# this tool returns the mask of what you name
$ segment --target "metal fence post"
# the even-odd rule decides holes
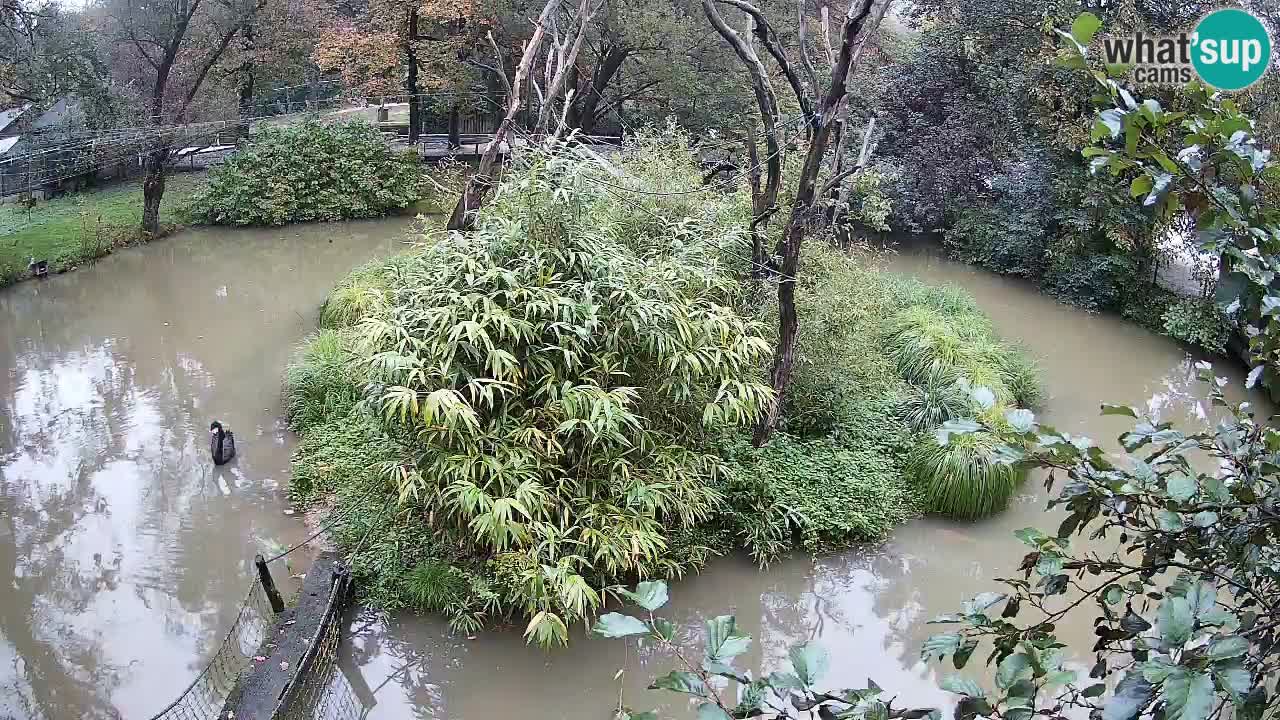
[[[273,610],[277,614],[282,612],[285,608],[285,604],[281,595],[276,587],[265,560],[261,554],[256,554],[254,561],[258,572],[259,580],[269,599]]]

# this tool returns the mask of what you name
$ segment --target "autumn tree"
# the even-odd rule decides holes
[[[189,120],[188,113],[214,69],[224,58],[233,41],[263,4],[264,0],[112,0],[108,7],[113,40],[116,47],[115,70],[123,76],[143,78],[144,95],[141,99],[147,123],[155,129],[148,137],[144,163],[142,231],[152,234],[159,233],[159,210],[164,191],[167,171],[173,156],[175,140],[185,133],[178,127]]]
[[[418,140],[424,124],[425,93],[435,91],[447,98],[451,137],[456,143],[458,120],[464,106],[463,97],[483,82],[483,70],[470,61],[479,54],[490,55],[487,37],[492,28],[493,9],[476,0],[449,2],[442,0],[370,0],[367,6],[351,17],[343,18],[335,9],[333,26],[321,34],[312,58],[323,71],[340,73],[347,87],[371,95],[396,94],[400,88],[408,98],[410,142]]]

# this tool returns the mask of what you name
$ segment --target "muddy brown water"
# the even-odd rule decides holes
[[[93,267],[0,291],[0,719],[149,718],[191,681],[221,640],[246,589],[253,554],[294,543],[305,535],[302,519],[285,515],[288,462],[294,441],[280,414],[280,375],[293,347],[315,326],[318,306],[335,282],[354,266],[393,249],[408,221],[389,220],[268,230],[194,230],[105,258]],[[209,456],[208,426],[215,417],[235,431],[240,457],[216,470]],[[306,570],[276,566],[276,577]]]
[[[0,292],[0,718],[147,718],[193,678],[224,634],[243,591],[253,553],[292,543],[306,534],[283,494],[293,439],[282,421],[278,398],[280,374],[293,347],[314,325],[318,305],[338,277],[369,257],[392,251],[405,220],[265,231],[194,231],[106,258],[93,268]],[[1039,486],[1030,482],[1006,513],[977,524],[924,519],[907,524],[888,543],[815,559],[793,558],[760,570],[743,557],[721,557],[700,574],[673,583],[668,616],[688,626],[730,612],[756,640],[739,665],[767,670],[783,666],[790,644],[817,638],[834,656],[828,685],[859,685],[869,678],[914,704],[945,704],[936,669],[918,661],[927,620],[992,585],[1022,555],[1010,532],[1029,525],[1054,526]],[[644,688],[652,677],[673,668],[674,659],[652,647],[589,638],[580,627],[568,648],[548,654],[525,645],[518,627],[456,637],[435,617],[354,612],[340,661],[345,678],[368,705],[369,719],[601,718],[619,701],[688,718],[679,699]],[[889,262],[889,270],[962,286],[974,294],[1005,336],[1023,340],[1042,364],[1051,397],[1040,417],[1066,430],[1112,439],[1125,424],[1095,414],[1100,400],[1144,405],[1165,417],[1196,421],[1207,412],[1191,371],[1195,357],[1171,342],[1113,318],[1092,316],[1051,301],[1027,286],[923,254],[904,254]],[[217,471],[208,458],[207,426],[215,416],[236,430],[241,456],[233,466]],[[1087,621],[1063,628],[1069,637],[1086,638]]]

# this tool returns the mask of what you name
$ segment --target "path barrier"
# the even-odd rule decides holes
[[[216,653],[196,678],[173,702],[153,716],[150,720],[213,720],[220,718],[224,704],[242,675],[265,640],[269,629],[275,621],[275,613],[266,592],[258,581],[251,581],[248,586],[244,600],[240,606],[235,619]]]

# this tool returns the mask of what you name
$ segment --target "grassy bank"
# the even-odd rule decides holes
[[[1001,509],[1019,478],[990,462],[987,444],[940,443],[935,431],[963,418],[1003,416],[1039,396],[1035,368],[1021,353],[1001,341],[969,296],[879,272],[870,258],[849,258],[814,241],[801,272],[798,362],[779,434],[763,449],[750,446],[749,430],[768,399],[764,376],[774,323],[773,285],[747,286],[740,252],[749,206],[744,196],[670,192],[699,185],[701,176],[679,138],[642,139],[606,168],[572,152],[525,158],[507,177],[471,236],[424,234],[418,249],[357,270],[334,290],[322,311],[322,329],[302,346],[286,374],[285,395],[291,424],[301,437],[290,487],[296,500],[334,508],[337,534],[373,603],[442,612],[458,630],[473,631],[497,618],[527,619],[529,639],[545,644],[564,641],[568,625],[592,613],[613,584],[639,577],[674,577],[697,568],[712,556],[744,546],[763,562],[798,548],[815,551],[884,538],[909,517],[934,510],[967,518]],[[612,189],[622,183],[637,191],[620,203]]]
[[[107,254],[115,248],[138,240],[142,203],[141,179],[122,182],[39,202],[30,209],[18,204],[0,204],[0,286],[11,284],[26,276],[30,259],[49,260],[50,272],[60,272]],[[204,182],[202,174],[181,173],[169,177],[161,209],[161,223],[167,226],[179,222],[174,210]]]

